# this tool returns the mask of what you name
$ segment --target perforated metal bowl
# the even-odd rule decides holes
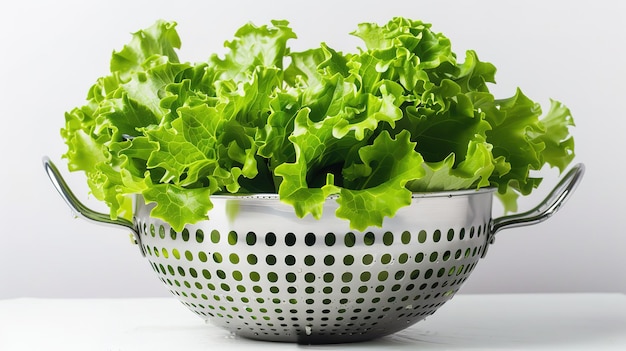
[[[52,163],[45,158],[44,165],[55,186],[77,214],[100,223],[121,225],[132,230],[138,245],[159,278],[175,297],[200,317],[241,336],[256,339],[308,343],[339,343],[368,340],[397,332],[425,318],[454,296],[471,273],[500,229],[540,222],[555,213],[576,187],[584,171],[583,164],[576,165],[541,204],[529,212],[496,219],[491,218],[493,189],[414,194],[412,203],[384,222],[384,227],[358,232],[350,230],[348,223],[335,217],[336,202],[330,198],[326,203],[322,220],[296,218],[291,207],[280,202],[276,195],[232,196],[211,196],[215,208],[209,213],[210,219],[176,232],[167,223],[149,216],[150,207],[138,197],[134,222],[110,220],[108,216],[91,211],[75,198]]]

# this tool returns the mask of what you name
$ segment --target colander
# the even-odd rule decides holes
[[[410,205],[401,209],[393,218],[386,219],[382,228],[372,228],[363,232],[351,231],[347,221],[335,218],[336,202],[331,197],[326,203],[321,220],[296,217],[292,208],[282,203],[276,194],[234,195],[212,195],[214,207],[209,213],[209,219],[176,232],[166,223],[149,215],[151,207],[138,195],[133,222],[122,219],[111,220],[108,215],[92,211],[77,200],[52,162],[44,157],[44,166],[55,187],[78,216],[101,223],[124,227],[132,231],[136,243],[158,277],[174,296],[201,318],[243,337],[262,340],[307,343],[341,343],[367,340],[395,333],[429,316],[454,296],[472,272],[499,230],[538,223],[553,215],[573,192],[584,172],[584,164],[575,165],[536,209],[524,213],[492,219],[493,189],[414,194]]]

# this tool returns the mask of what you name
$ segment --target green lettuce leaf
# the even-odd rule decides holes
[[[344,172],[345,176],[351,180],[346,188],[342,188],[338,199],[339,207],[335,215],[350,221],[351,228],[363,231],[370,226],[382,226],[384,217],[393,217],[399,208],[410,205],[412,192],[406,187],[407,182],[422,177],[425,173],[422,168],[423,158],[415,149],[415,144],[410,141],[410,134],[406,131],[401,132],[393,140],[386,131],[378,135],[372,144],[360,148],[358,152],[362,163],[355,163],[346,168]]]
[[[562,173],[575,157],[574,146],[574,139],[569,133],[569,127],[575,125],[569,109],[561,103],[557,101],[551,100],[550,110],[542,117],[540,121],[544,129],[542,133],[531,134],[535,142],[539,141],[544,143],[545,147],[541,154],[543,161],[553,167],[557,167]]]
[[[66,157],[70,171],[84,171],[92,194],[110,208],[110,216],[132,219],[132,205],[135,195],[155,205],[150,215],[168,222],[177,231],[192,223],[207,219],[213,194],[274,192],[300,216],[321,217],[325,203],[331,195],[340,205],[335,215],[348,221],[353,229],[363,231],[372,226],[380,226],[410,201],[412,193],[495,187],[507,211],[515,211],[518,197],[529,194],[542,182],[535,172],[547,165],[563,172],[574,158],[574,140],[569,130],[575,125],[568,107],[553,100],[547,114],[518,88],[510,98],[496,98],[488,89],[495,82],[496,66],[479,60],[476,51],[466,50],[464,61],[459,63],[449,39],[422,21],[397,17],[384,24],[362,23],[351,34],[363,40],[364,47],[355,52],[341,53],[325,43],[294,53],[287,43],[297,36],[284,19],[265,25],[244,24],[226,44],[224,55],[211,54],[205,61],[193,64],[179,61],[177,50],[182,46],[174,22],[159,20],[150,27],[133,33],[130,42],[112,54],[109,75],[98,78],[88,90],[86,103],[67,112],[61,134],[67,146]]]
[[[113,53],[110,64],[110,69],[112,73],[118,73],[124,81],[131,78],[128,76],[135,72],[141,72],[145,71],[145,63],[150,62],[148,59],[154,56],[165,56],[171,62],[178,62],[178,56],[175,50],[181,47],[181,41],[175,28],[177,23],[159,20],[150,27],[133,33],[131,42],[124,46],[122,50]]]
[[[209,61],[215,66],[219,80],[224,80],[245,81],[249,79],[250,73],[254,71],[256,67],[265,67],[282,69],[284,58],[288,52],[287,41],[297,37],[289,26],[287,21],[272,20],[272,26],[262,26],[258,27],[251,23],[246,24],[236,31],[234,40],[224,43],[228,51],[223,59],[214,54]]]
[[[151,210],[150,215],[168,222],[176,231],[181,231],[186,224],[193,223],[208,219],[207,213],[213,206],[210,200],[210,188],[197,188],[189,189],[172,184],[157,184],[150,187],[142,193],[146,203],[156,203],[156,206]]]

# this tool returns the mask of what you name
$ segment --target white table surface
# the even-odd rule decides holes
[[[0,351],[25,350],[183,350],[187,351],[204,350],[294,350],[301,349],[324,350],[614,350],[626,350],[626,294],[546,294],[466,295],[460,294],[443,306],[432,316],[396,334],[369,342],[333,345],[303,345],[248,340],[234,336],[223,330],[207,324],[173,298],[123,299],[48,299],[26,298],[0,300]]]

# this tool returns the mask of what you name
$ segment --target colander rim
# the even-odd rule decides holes
[[[484,188],[474,189],[452,190],[444,191],[422,192],[413,192],[411,196],[412,199],[425,198],[446,197],[450,198],[463,196],[476,195],[495,192],[498,189],[495,187],[482,187]],[[211,198],[228,200],[232,199],[243,200],[247,199],[260,200],[280,200],[280,195],[276,193],[244,193],[236,194],[216,193],[211,195]],[[329,200],[337,199],[340,195],[332,195],[326,198]]]

